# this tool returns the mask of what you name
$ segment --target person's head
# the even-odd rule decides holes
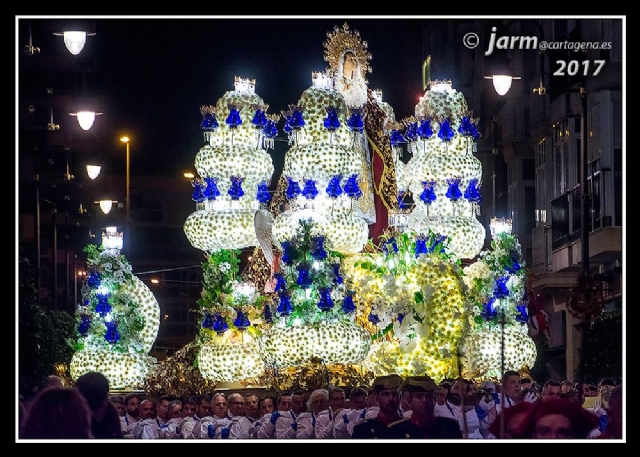
[[[259,400],[257,395],[251,393],[244,396],[244,412],[247,417],[254,419],[260,418],[259,409]]]
[[[139,405],[139,418],[143,420],[155,418],[155,412],[156,408],[153,402],[149,399],[144,399]]]
[[[325,410],[329,409],[330,405],[329,398],[329,390],[320,388],[322,389],[317,389],[312,392],[307,402],[307,410],[317,414]]]
[[[169,402],[167,409],[168,409],[169,419],[181,418],[182,416],[182,409],[183,405],[181,400],[176,399]]]
[[[109,390],[109,383],[107,378],[102,373],[96,372],[87,372],[79,377],[76,381],[74,387],[79,390],[86,399],[92,411],[96,410],[108,400]]]
[[[203,394],[198,396],[196,406],[196,415],[200,418],[206,417],[211,415],[212,411],[212,405],[211,396],[208,394]]]
[[[244,407],[244,398],[242,394],[238,393],[233,393],[228,396],[228,411],[230,415],[235,416],[245,416]]]
[[[623,413],[622,384],[618,384],[612,389],[610,394],[608,404],[606,408],[607,412],[608,422],[607,428],[615,439],[622,439],[623,427]]]
[[[185,397],[182,401],[182,417],[192,417],[196,414],[198,401],[197,397],[192,395]]]
[[[409,407],[413,412],[413,416],[420,419],[424,419],[433,417],[435,404],[435,394],[440,388],[430,376],[411,376],[406,378],[400,387],[401,392],[409,392]]]
[[[435,393],[435,400],[438,405],[444,405],[448,397],[450,389],[451,389],[451,384],[448,382],[443,381],[439,384],[439,388],[438,389]]]
[[[162,396],[157,399],[156,410],[156,416],[166,422],[170,417],[168,407],[172,397],[165,395]]]
[[[462,404],[463,399],[466,399],[470,389],[470,385],[469,381],[463,378],[459,378],[454,381],[448,396],[448,400],[453,404],[458,406]]]
[[[344,52],[343,61],[343,74],[345,78],[352,79],[355,77],[358,70],[358,60],[355,54],[351,51]]]
[[[531,378],[527,377],[521,377],[520,379],[521,389],[523,390],[527,389],[531,389],[532,387],[533,382]]]
[[[291,409],[295,414],[299,414],[307,410],[306,407],[305,396],[306,396],[304,391],[300,389],[296,389],[291,396]]]
[[[91,431],[92,421],[92,414],[88,402],[80,391],[74,388],[54,387],[40,390],[30,405],[22,424],[20,434],[20,439],[75,439],[94,438]]]
[[[218,392],[213,394],[212,401],[212,405],[213,415],[220,418],[224,418],[227,417],[228,409],[229,409],[227,400],[222,392]]]
[[[543,386],[543,389],[541,395],[541,399],[544,400],[552,399],[556,398],[560,398],[561,394],[561,383],[557,381],[549,379]]]
[[[142,399],[138,394],[132,393],[125,396],[126,413],[135,418],[139,417],[139,406]]]
[[[275,410],[275,403],[276,403],[275,399],[271,396],[265,396],[259,400],[259,407],[260,415],[263,416],[266,414],[270,414],[274,412]]]
[[[354,409],[362,409],[367,407],[368,394],[367,390],[361,387],[357,387],[352,389],[349,396],[349,408]]]
[[[379,376],[374,379],[372,387],[374,390],[380,411],[385,416],[390,418],[399,417],[399,412],[398,411],[400,404],[400,393],[399,389],[403,382],[403,378],[396,374],[393,375]]]
[[[520,379],[520,375],[517,371],[509,370],[504,373],[502,380],[502,387],[504,394],[508,396],[513,399],[517,399],[520,398],[521,388]]]
[[[535,403],[524,419],[519,429],[524,437],[536,439],[585,439],[590,432],[599,425],[599,419],[594,413],[584,408],[576,402],[562,398],[540,401]]]
[[[597,395],[598,390],[596,385],[587,383],[583,383],[582,386],[583,397],[592,397]]]
[[[119,416],[124,416],[126,412],[126,408],[125,404],[124,397],[120,395],[114,395],[110,397],[110,400],[113,404],[118,412]]]
[[[291,393],[287,392],[285,392],[278,397],[277,402],[277,410],[281,412],[285,411],[289,411],[291,408],[292,401],[292,397]]]
[[[51,375],[47,377],[46,386],[48,387],[65,387],[62,378],[56,375]]]
[[[561,393],[566,393],[574,389],[574,383],[568,380],[563,380],[561,383]]]
[[[597,395],[601,397],[602,402],[604,406],[607,406],[611,392],[616,385],[614,381],[610,378],[604,378],[599,381],[597,391]]]
[[[337,387],[332,387],[329,391],[329,397],[330,407],[332,411],[338,411],[346,406],[346,395],[344,389]]]
[[[523,438],[520,428],[527,414],[532,408],[535,403],[521,402],[504,409],[498,414],[488,427],[488,431],[497,438],[502,439],[510,439]],[[504,432],[501,432],[502,422],[504,419]]]

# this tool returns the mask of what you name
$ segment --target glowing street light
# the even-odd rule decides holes
[[[130,222],[130,138],[126,136],[120,137],[120,141],[126,144],[126,195],[125,199],[126,213],[126,220]]]

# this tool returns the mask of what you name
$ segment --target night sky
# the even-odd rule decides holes
[[[234,90],[234,76],[256,79],[256,93],[269,105],[268,114],[279,113],[298,101],[303,91],[311,86],[311,72],[324,70],[328,65],[324,60],[324,42],[329,32],[347,22],[350,29],[359,31],[372,56],[368,78],[370,88],[383,90],[383,98],[394,107],[398,119],[410,116],[422,92],[423,19],[277,18],[250,19],[227,18],[192,19],[184,18],[138,19],[95,19],[97,35],[90,37],[84,52],[95,53],[97,72],[92,90],[102,99],[104,115],[97,118],[96,125],[102,134],[104,162],[115,157],[112,168],[115,173],[123,173],[122,145],[117,139],[125,132],[131,137],[131,174],[179,174],[192,167],[196,153],[204,144],[200,127],[200,106],[214,104],[227,91]],[[287,146],[285,134],[281,130],[279,146],[272,153],[275,164],[282,161]]]

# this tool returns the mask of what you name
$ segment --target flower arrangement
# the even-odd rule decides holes
[[[87,255],[88,276],[82,287],[82,300],[76,311],[77,332],[78,337],[69,343],[76,349],[69,366],[72,378],[76,379],[83,374],[90,371],[99,371],[107,377],[112,388],[141,388],[144,384],[145,378],[156,363],[156,359],[147,355],[150,351],[157,336],[160,320],[160,307],[151,290],[133,274],[131,266],[125,257],[117,249],[105,248],[103,237],[103,246],[88,245],[84,250]]]
[[[133,300],[132,291],[135,285],[131,266],[124,255],[117,251],[109,250],[90,244],[83,249],[87,256],[88,278],[83,285],[81,292],[82,300],[77,309],[76,316],[78,337],[73,346],[77,351],[85,347],[108,348],[117,352],[147,352],[142,341],[138,337],[139,332],[144,328],[145,318],[139,311],[139,304]]]
[[[264,309],[265,302],[268,298],[257,293],[254,287],[249,284],[239,281],[240,249],[222,249],[209,254],[207,260],[202,263],[203,279],[203,289],[200,298],[196,301],[200,307],[203,319],[199,336],[203,342],[238,339],[243,331],[254,337],[259,336],[260,326],[263,322],[262,313]]]
[[[304,365],[314,358],[320,358],[325,364],[352,364],[361,362],[368,352],[370,341],[368,333],[355,322],[355,305],[353,301],[353,293],[342,266],[343,255],[325,246],[325,234],[320,225],[309,219],[300,219],[295,235],[282,242],[281,271],[275,274],[276,284],[277,304],[273,317],[273,325],[260,339],[264,362],[271,367],[281,368]]]
[[[406,233],[387,233],[383,235],[381,251],[361,254],[351,265],[349,273],[352,279],[361,321],[365,321],[374,342],[367,362],[377,374],[397,373],[402,376],[415,375],[426,372],[438,379],[456,373],[457,349],[463,333],[466,298],[466,287],[463,282],[460,260],[447,252],[448,239],[432,232],[417,236]]]
[[[503,315],[506,325],[528,322],[528,313],[525,293],[527,272],[522,255],[520,243],[514,235],[504,232],[495,235],[491,242],[491,248],[480,252],[478,261],[464,269],[465,276],[464,280],[469,288],[471,325],[475,327],[489,327],[500,325]]]
[[[519,371],[534,364],[537,354],[535,343],[528,334],[528,301],[526,295],[527,272],[521,251],[521,247],[516,237],[507,232],[493,234],[490,249],[481,251],[478,261],[464,269],[464,280],[469,288],[469,332],[465,336],[463,346],[463,376],[468,378],[483,377],[499,377],[502,370],[514,370]]]

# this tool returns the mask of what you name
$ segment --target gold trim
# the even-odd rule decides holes
[[[366,81],[366,73],[371,73],[372,70],[368,63],[372,57],[368,50],[368,46],[367,42],[362,40],[357,30],[349,30],[349,25],[345,22],[342,28],[335,26],[333,32],[327,32],[327,38],[323,44],[325,49],[324,54],[324,60],[329,63],[330,71],[335,75],[343,55],[346,51],[350,51],[354,53],[360,65],[360,70],[362,78]]]

